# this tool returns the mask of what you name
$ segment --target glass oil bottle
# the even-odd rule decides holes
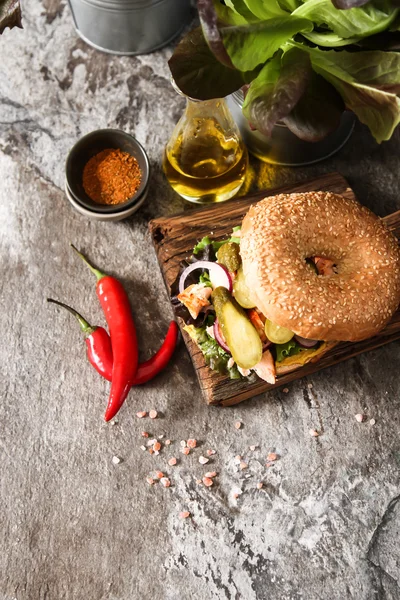
[[[186,110],[177,124],[164,152],[163,170],[172,188],[185,199],[191,202],[205,204],[225,201],[235,195],[243,184],[248,164],[248,153],[237,127],[229,111],[224,99],[218,99],[199,101],[187,98]]]

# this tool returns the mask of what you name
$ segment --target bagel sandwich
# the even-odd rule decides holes
[[[256,375],[273,384],[278,376],[318,360],[341,341],[358,341],[374,336],[388,323],[400,304],[400,250],[396,239],[377,216],[357,202],[331,192],[310,192],[278,195],[266,198],[251,206],[240,225],[228,240],[214,241],[206,237],[195,247],[192,261],[179,278],[180,291],[175,300],[190,312],[191,322],[187,321],[186,330],[202,351],[209,365],[221,372],[221,361],[212,357],[214,351],[224,356],[226,372],[232,377]],[[189,286],[188,272],[196,277]]]

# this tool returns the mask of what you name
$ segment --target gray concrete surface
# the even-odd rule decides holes
[[[171,48],[144,57],[120,58],[99,54],[77,39],[66,2],[28,0],[24,1],[24,31],[6,31],[0,41],[0,188],[1,292],[0,391],[0,600],[340,600],[395,600],[400,598],[400,427],[399,423],[400,343],[395,343],[291,385],[288,393],[278,390],[228,410],[205,407],[186,350],[181,347],[167,371],[145,387],[132,391],[114,426],[103,423],[108,387],[87,364],[81,335],[72,319],[44,302],[49,294],[75,305],[94,323],[103,323],[91,276],[69,249],[70,240],[86,251],[91,258],[126,282],[138,326],[143,358],[157,348],[172,315],[147,230],[148,218],[180,211],[186,206],[167,186],[160,169],[161,152],[183,107],[169,84],[167,63]],[[118,225],[88,222],[72,211],[63,193],[63,166],[67,150],[83,133],[105,126],[120,127],[136,135],[149,152],[153,172],[148,204],[136,216]],[[348,177],[362,201],[382,216],[400,208],[399,131],[391,141],[378,147],[360,124],[348,144],[337,156],[311,169],[276,169],[253,162],[253,186],[291,181],[336,169]],[[142,429],[174,441],[156,457],[142,451]],[[172,487],[148,486],[145,478],[159,468],[171,477]],[[188,456],[181,455],[179,441],[195,436],[202,445]],[[208,470],[218,471],[214,486],[208,489],[195,483]],[[137,420],[135,411],[154,408],[161,412],[158,420]],[[197,458],[210,447],[218,451],[207,466],[200,465]],[[275,467],[264,467],[270,450],[280,455]],[[249,467],[241,471],[234,456],[241,455]],[[353,416],[364,411],[369,418],[360,425]],[[178,466],[168,467],[167,458],[179,456]],[[179,519],[181,510],[191,511],[190,519]],[[308,434],[312,427],[322,432],[317,439]],[[233,425],[238,419],[244,423],[239,431]],[[119,456],[123,461],[115,466],[112,456]]]

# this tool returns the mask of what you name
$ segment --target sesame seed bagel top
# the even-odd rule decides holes
[[[375,214],[355,201],[327,192],[282,194],[264,199],[251,207],[243,220],[241,236],[241,253],[246,281],[254,301],[265,316],[276,324],[285,327],[306,338],[322,340],[361,340],[373,336],[384,327],[398,307],[400,300],[400,250],[396,239]],[[337,272],[330,275],[318,275],[305,259],[313,257],[324,257],[334,261]]]

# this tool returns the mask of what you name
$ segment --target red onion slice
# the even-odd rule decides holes
[[[300,345],[305,348],[311,348],[315,346],[319,343],[319,340],[314,340],[295,335],[294,338],[297,342]]]
[[[263,342],[262,348],[262,352],[263,352],[269,348],[272,344],[272,343],[268,338],[266,342]]]
[[[214,322],[213,329],[215,339],[225,352],[231,354],[231,352],[224,338],[220,327],[217,318]]]
[[[182,273],[179,282],[179,293],[183,292],[185,288],[185,282],[188,275],[193,271],[199,269],[205,269],[209,271],[210,280],[214,288],[220,286],[227,288],[232,293],[232,280],[227,269],[218,263],[209,261],[198,261],[188,266]]]

